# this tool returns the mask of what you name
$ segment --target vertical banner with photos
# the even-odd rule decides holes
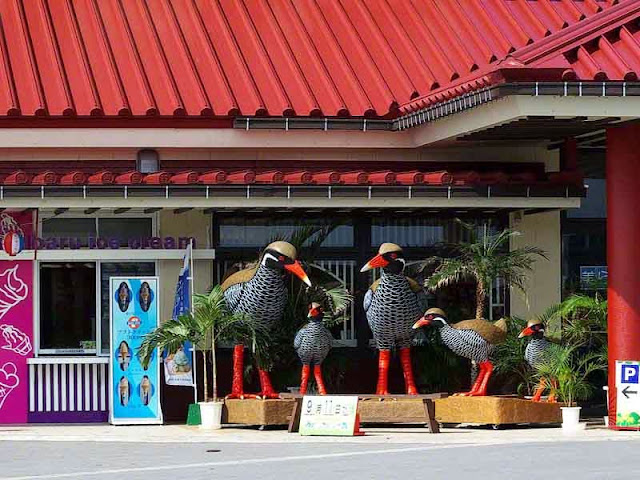
[[[110,401],[110,424],[147,424],[162,423],[162,415],[160,404],[159,361],[157,351],[153,356],[147,368],[144,369],[137,354],[145,335],[157,327],[159,323],[158,277],[110,277],[110,330],[111,334]]]
[[[164,361],[163,359],[165,378],[166,385],[196,387],[193,377],[194,351],[194,346],[189,342],[184,342],[182,346],[175,352],[164,351]],[[192,249],[190,244],[187,249],[183,261],[183,265],[179,274],[175,295],[172,319],[177,319],[182,315],[191,313],[192,303],[192,270],[191,266],[192,260]]]

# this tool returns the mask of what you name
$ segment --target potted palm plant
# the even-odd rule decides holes
[[[584,353],[578,345],[561,345],[553,344],[545,353],[545,361],[537,367],[537,377],[544,379],[551,385],[552,391],[565,405],[561,408],[563,421],[562,426],[564,431],[574,432],[580,429],[579,421],[581,408],[576,401],[588,399],[595,389],[589,379],[593,373],[606,369],[606,359],[598,352]]]
[[[253,327],[245,321],[242,315],[232,314],[227,307],[222,289],[217,285],[207,294],[194,294],[194,312],[182,315],[176,319],[167,321],[145,336],[140,348],[139,353],[143,366],[147,366],[155,349],[166,350],[170,353],[174,353],[187,341],[191,342],[198,349],[204,352],[203,387],[203,400],[200,404],[201,428],[217,429],[221,427],[221,421],[223,402],[218,399],[217,380],[216,347],[217,342],[234,342],[241,340],[247,344],[255,343],[256,336]],[[211,347],[212,373],[212,394],[211,402],[209,395],[207,351]],[[264,335],[259,336],[264,339]]]
[[[426,266],[436,264],[435,270],[426,282],[426,286],[433,290],[466,280],[472,280],[476,282],[476,310],[475,319],[483,319],[487,295],[495,279],[502,278],[507,285],[515,288],[525,294],[527,274],[531,272],[537,257],[546,258],[543,251],[537,247],[529,246],[513,249],[509,248],[510,240],[521,233],[510,229],[506,229],[494,234],[486,232],[479,236],[473,226],[460,222],[467,231],[471,239],[467,242],[451,245],[452,255],[448,258],[432,257],[425,262]]]

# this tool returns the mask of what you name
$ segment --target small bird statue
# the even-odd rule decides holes
[[[225,300],[230,310],[234,313],[243,313],[259,330],[268,331],[276,327],[283,317],[287,299],[287,290],[284,279],[284,273],[289,272],[295,275],[310,287],[311,283],[301,264],[296,260],[297,254],[296,248],[288,242],[278,241],[269,244],[261,255],[259,263],[256,267],[239,271],[228,277],[222,284]],[[243,364],[244,344],[238,344],[234,346],[233,357],[233,370],[232,393],[226,398],[255,398],[255,395],[245,395],[243,388]],[[280,397],[273,389],[268,371],[258,368],[261,387],[261,392],[259,396],[265,398],[276,398]]]
[[[331,333],[323,323],[324,309],[320,303],[312,302],[309,306],[309,312],[308,314],[309,322],[300,329],[297,333],[294,340],[294,347],[303,365],[302,369],[300,389],[300,394],[305,395],[306,393],[312,364],[314,367],[314,375],[319,395],[326,395],[326,389],[323,381],[321,365],[332,347],[333,337]]]
[[[377,395],[388,395],[388,373],[391,351],[394,347],[398,348],[405,381],[406,393],[410,395],[417,395],[411,362],[410,350],[413,335],[412,326],[428,306],[425,291],[418,283],[404,275],[405,261],[402,248],[393,243],[384,243],[379,248],[378,255],[371,259],[361,270],[362,273],[375,268],[382,268],[381,278],[369,287],[364,298],[364,309],[379,352]]]
[[[477,363],[479,368],[479,373],[470,391],[458,394],[462,396],[486,396],[488,383],[493,371],[493,366],[490,357],[495,345],[502,343],[506,339],[507,331],[506,319],[501,319],[493,323],[483,319],[475,319],[462,321],[452,325],[447,324],[445,312],[437,307],[427,310],[423,317],[414,324],[413,329],[431,325],[439,329],[440,336],[444,344],[456,354]]]
[[[527,327],[520,333],[518,338],[531,337],[526,347],[524,356],[526,361],[533,369],[537,369],[545,361],[545,357],[552,343],[545,338],[545,327],[541,320],[535,318],[528,321]],[[541,378],[531,401],[537,402],[541,402],[541,397],[547,386],[546,380]],[[553,387],[548,397],[547,401],[552,403],[555,402],[555,395]],[[558,383],[554,380],[551,380],[552,387]]]

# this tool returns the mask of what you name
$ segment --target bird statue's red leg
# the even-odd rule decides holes
[[[477,390],[470,392],[470,396],[486,396],[487,392],[488,382],[492,375],[493,368],[494,368],[490,361],[487,361],[480,364],[481,371],[483,372],[482,379],[481,383]]]
[[[541,397],[546,387],[546,383],[545,378],[541,378],[539,382],[535,392],[532,398],[533,403],[534,402],[539,402],[541,401]]]
[[[378,381],[376,395],[388,395],[388,372],[390,360],[391,352],[390,350],[379,350]]]
[[[400,359],[403,371],[405,381],[406,389],[406,393],[409,395],[417,395],[417,389],[415,383],[412,367],[411,360],[411,348],[401,348],[399,351],[400,355]]]
[[[301,377],[300,392],[301,395],[305,395],[307,390],[308,383],[310,374],[310,365],[306,364],[303,364],[302,369]]]
[[[552,379],[551,382],[551,388],[547,401],[549,403],[556,403],[556,392],[558,388],[558,382],[556,379]]]
[[[315,380],[317,385],[318,393],[321,395],[325,395],[327,394],[325,386],[323,380],[321,366],[319,365],[315,365],[314,368],[314,372]]]
[[[271,399],[277,399],[281,396],[273,389],[270,378],[269,374],[266,370],[258,369],[259,376],[261,387],[261,392],[259,396],[266,399],[266,398]]]
[[[231,393],[224,398],[229,399],[257,398],[255,395],[247,394],[244,393],[243,385],[244,363],[244,344],[238,344],[234,346],[233,355],[233,368],[232,389]]]
[[[454,396],[474,396],[478,390],[482,382],[485,372],[484,361],[483,363],[478,364],[478,368],[479,368],[477,376],[475,381],[470,390],[471,391],[454,394]]]

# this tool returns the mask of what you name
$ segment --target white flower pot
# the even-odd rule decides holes
[[[581,407],[561,407],[563,421],[562,426],[563,431],[571,433],[581,430],[580,421],[580,415]]]
[[[220,429],[221,425],[222,411],[224,403],[217,401],[215,402],[199,402],[201,419],[201,424],[199,428],[211,430]]]

